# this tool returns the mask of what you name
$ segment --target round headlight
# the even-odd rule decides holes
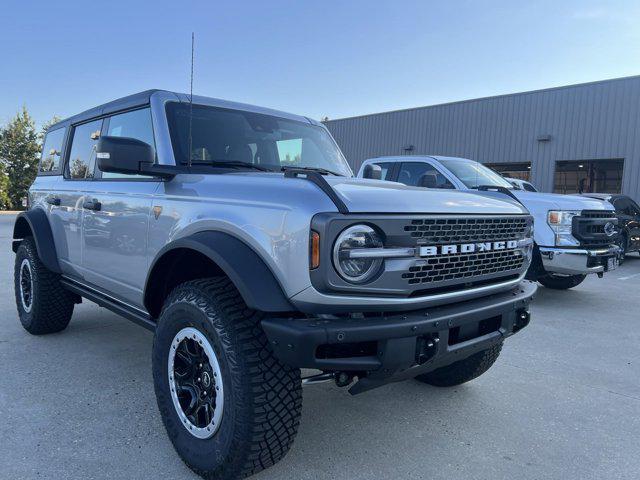
[[[361,257],[352,255],[352,252],[357,252],[358,249],[381,248],[383,244],[382,240],[375,230],[368,226],[364,225],[355,225],[344,230],[338,237],[335,242],[333,250],[333,260],[335,268],[342,278],[351,283],[363,283],[372,278],[379,270],[383,260],[381,258]]]

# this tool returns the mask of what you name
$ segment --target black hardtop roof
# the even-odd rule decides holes
[[[107,114],[118,111],[145,105],[149,105],[151,97],[154,93],[165,90],[155,89],[152,89],[137,93],[114,100],[87,110],[62,120],[49,127],[49,130],[54,130]]]

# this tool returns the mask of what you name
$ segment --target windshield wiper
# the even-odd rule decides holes
[[[280,171],[295,170],[304,170],[317,172],[322,174],[338,176],[345,176],[345,175],[326,169],[320,167],[298,166],[282,166]]]
[[[245,162],[239,161],[226,161],[228,160],[217,161],[215,160],[210,162],[192,162],[193,165],[199,164],[204,165],[216,167],[240,168],[244,168],[267,172],[273,172],[273,170],[262,166]]]

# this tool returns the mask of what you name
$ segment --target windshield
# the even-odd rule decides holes
[[[248,164],[258,168],[279,171],[284,167],[298,167],[323,169],[340,175],[353,176],[349,166],[333,140],[324,128],[307,123],[264,114],[199,105],[193,105],[193,114],[190,122],[190,104],[171,102],[166,107],[172,145],[177,162],[187,163],[189,153],[189,130],[192,134],[191,157],[192,164],[206,164],[214,166],[218,164],[237,165]]]
[[[469,188],[476,188],[479,186],[487,186],[502,187],[510,189],[514,189],[513,185],[497,173],[479,163],[466,160],[448,159],[439,159],[440,163],[443,165],[465,185]]]

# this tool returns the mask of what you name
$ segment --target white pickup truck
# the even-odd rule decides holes
[[[590,274],[602,275],[618,266],[618,248],[614,243],[618,234],[617,219],[612,205],[592,199],[568,195],[552,194],[519,190],[497,173],[475,161],[463,158],[440,156],[394,156],[368,159],[362,165],[357,176],[367,178],[379,178],[411,186],[440,189],[485,190],[487,195],[508,195],[524,205],[534,217],[534,235],[535,245],[533,261],[526,277],[538,281],[547,288],[566,289],[579,285]]]

